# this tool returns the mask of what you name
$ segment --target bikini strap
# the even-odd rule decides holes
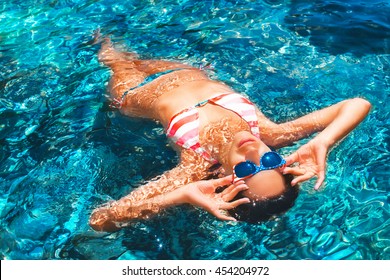
[[[243,96],[237,93],[224,93],[226,94],[221,94],[210,99],[209,98],[209,102],[234,112],[247,122],[250,128],[252,134],[260,139],[260,133],[256,111],[254,104],[249,100]]]

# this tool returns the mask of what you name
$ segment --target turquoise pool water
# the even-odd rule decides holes
[[[366,259],[390,259],[390,236],[389,181],[390,5],[388,1],[355,0],[347,1],[279,0],[195,1],[177,0],[135,1],[28,0],[24,1],[0,1],[0,253],[1,259]],[[174,59],[197,65],[210,63],[218,70],[211,73],[212,77],[224,81],[240,92],[245,92],[262,108],[265,114],[276,121],[287,120],[347,98],[363,96],[373,104],[373,110],[364,122],[329,154],[326,184],[318,193],[312,190],[312,181],[301,185],[301,193],[293,209],[275,220],[256,226],[242,223],[235,225],[219,221],[199,210],[187,206],[169,210],[164,215],[134,225],[112,234],[94,232],[87,224],[92,209],[101,203],[121,197],[147,180],[174,166],[177,162],[176,154],[168,147],[162,128],[150,121],[125,118],[109,108],[105,88],[110,72],[96,61],[98,46],[89,44],[94,30],[99,28],[121,48],[134,50],[146,57]],[[292,153],[304,140],[294,146],[282,149],[283,154]]]

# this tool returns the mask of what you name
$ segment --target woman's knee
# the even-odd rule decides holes
[[[89,225],[95,230],[98,231],[102,231],[111,232],[116,231],[120,229],[115,222],[114,217],[111,212],[109,208],[99,208],[94,211],[91,216],[89,221]]]

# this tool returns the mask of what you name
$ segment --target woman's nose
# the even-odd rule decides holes
[[[259,164],[260,158],[259,151],[257,150],[250,150],[252,151],[248,151],[245,156],[246,160],[249,160],[255,163],[255,164]]]

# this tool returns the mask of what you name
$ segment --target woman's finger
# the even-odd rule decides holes
[[[223,191],[221,194],[222,196],[228,194],[235,189],[235,188],[243,185],[246,186],[245,182],[244,180],[240,180],[235,182],[225,189]]]
[[[283,170],[283,174],[291,174],[295,176],[299,176],[304,174],[306,173],[306,169],[302,168],[298,166],[296,167],[285,167]]]
[[[235,218],[228,215],[229,214],[224,214],[222,213],[218,210],[216,211],[211,212],[211,214],[218,218],[218,219],[226,221],[236,221],[236,219]]]
[[[233,184],[231,184],[231,185],[223,190],[221,194],[222,197],[227,194],[228,194],[235,188],[237,187]]]
[[[221,186],[223,186],[228,185],[232,183],[232,179],[231,175],[229,175],[218,179],[214,179],[210,181],[215,189]]]
[[[291,185],[294,186],[298,183],[305,181],[311,178],[315,175],[313,172],[306,172],[308,173],[303,174],[305,175],[299,176],[295,178],[291,181]]]
[[[230,201],[235,198],[238,193],[245,190],[247,190],[250,188],[245,184],[240,184],[242,185],[234,186],[233,184],[234,188],[222,195],[222,199],[226,202]]]
[[[207,190],[207,192],[214,192],[216,191],[218,187],[225,186],[231,184],[232,180],[231,181],[231,176],[227,176],[217,179],[203,180],[192,183],[193,184],[200,188],[204,190]]]
[[[285,158],[286,162],[286,165],[290,165],[298,161],[298,154],[299,153],[295,152],[294,153],[290,155]]]
[[[229,216],[227,212],[218,208],[215,208],[211,209],[207,209],[208,212],[216,217],[221,220],[230,221],[235,221],[237,220],[233,217]]]
[[[233,183],[235,186],[242,184],[245,184],[245,180],[243,178],[239,178],[237,176]]]
[[[221,209],[228,210],[232,209],[240,205],[250,203],[250,199],[248,198],[240,198],[242,199],[234,200],[236,201],[222,203],[219,208]]]
[[[323,170],[319,172],[318,178],[315,186],[314,187],[315,190],[318,190],[321,186],[325,179],[325,171]]]

